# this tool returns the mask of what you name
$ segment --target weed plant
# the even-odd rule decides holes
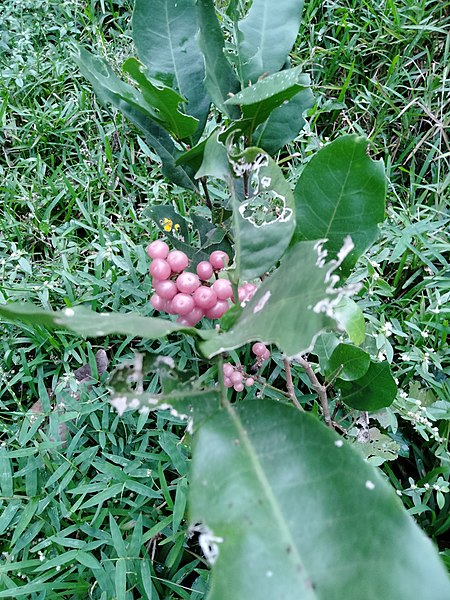
[[[320,1],[309,1],[292,61],[311,74],[318,101],[301,136],[278,157],[295,175],[312,150],[344,133],[369,133],[372,154],[385,158],[390,182],[388,217],[377,244],[361,259],[353,277],[364,284],[358,300],[365,313],[374,349],[391,363],[401,390],[392,408],[384,410],[370,426],[380,430],[380,444],[372,444],[367,458],[381,466],[407,507],[450,562],[449,475],[450,364],[448,345],[449,297],[449,108],[450,3],[445,0],[388,0],[381,4],[352,0]],[[186,339],[152,343],[109,336],[92,344],[70,334],[1,322],[0,361],[0,546],[0,598],[179,598],[202,599],[209,571],[195,540],[187,540],[184,522],[189,441],[181,422],[169,414],[116,416],[107,402],[106,373],[90,389],[79,385],[72,372],[88,362],[96,375],[95,352],[104,347],[113,366],[130,357],[135,349],[148,349],[176,357],[179,367],[192,362],[193,349]],[[161,175],[159,160],[128,122],[100,105],[70,58],[73,41],[93,45],[119,66],[130,50],[129,18],[132,7],[127,1],[4,0],[0,7],[0,189],[0,301],[27,300],[54,309],[81,302],[95,310],[136,310],[145,315],[152,314],[146,245],[158,234],[144,211],[148,203],[172,205],[186,218],[202,209],[188,192],[170,186]],[[55,423],[29,411],[39,398],[45,414],[58,402],[65,402],[69,440],[65,449],[55,444]],[[341,413],[342,424],[356,439],[364,427],[357,414]],[[273,356],[268,382],[282,386],[281,357]],[[307,384],[301,371],[294,371],[294,384],[305,389]]]

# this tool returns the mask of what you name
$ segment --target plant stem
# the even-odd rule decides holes
[[[218,360],[218,379],[220,390],[220,397],[222,406],[226,407],[227,409],[231,406],[228,397],[228,391],[224,384],[224,380],[223,367],[224,359],[221,353]]]
[[[207,207],[211,210],[212,210],[212,205],[207,185],[206,177],[201,177],[200,180],[204,193],[205,197],[205,203]]]
[[[292,376],[292,371],[290,362],[288,358],[283,358],[284,365],[286,376],[286,383],[288,395],[291,400],[298,410],[304,412],[304,408],[301,405],[296,396]]]
[[[301,356],[296,356],[295,360],[302,366],[314,389],[318,395],[322,408],[324,420],[327,426],[332,428],[332,422],[329,409],[327,396],[327,392],[326,387],[319,382],[316,375],[313,370],[311,365],[306,359]]]

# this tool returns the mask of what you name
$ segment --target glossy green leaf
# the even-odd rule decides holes
[[[294,140],[302,129],[305,123],[304,112],[314,105],[315,99],[310,89],[306,88],[299,92],[289,101],[274,109],[266,121],[257,127],[253,137],[253,144],[258,147],[262,148],[270,154],[273,155],[290,142]],[[304,85],[309,85],[310,81],[309,76],[304,76]]]
[[[288,247],[295,228],[295,220],[294,201],[291,189],[278,165],[264,152],[257,148],[250,148],[238,156],[230,156],[235,174],[238,175],[238,180],[230,181],[235,247],[235,268],[241,279],[252,279],[270,270],[282,256]],[[243,193],[243,178],[248,176],[248,198]]]
[[[155,122],[154,109],[145,100],[140,92],[117,77],[107,62],[80,47],[75,59],[82,73],[91,84],[100,101],[106,104],[110,103],[124,113],[145,135],[147,143],[157,152],[162,161],[162,172],[168,179],[184,188],[196,190],[196,185],[193,179],[193,174],[188,165],[177,165],[176,160],[179,154],[170,135]]]
[[[217,17],[213,0],[196,0],[197,11],[199,24],[198,39],[199,46],[205,60],[205,86],[214,104],[229,117],[235,119],[239,117],[239,109],[225,104],[230,94],[235,94],[240,88],[239,81],[224,53],[224,37]]]
[[[345,381],[338,378],[334,384],[341,392],[341,400],[350,407],[365,411],[375,411],[391,405],[397,394],[397,387],[393,377],[388,363],[386,361],[380,363],[372,362],[364,376],[354,381]]]
[[[273,74],[282,68],[291,49],[295,42],[300,26],[304,0],[254,0],[246,16],[238,24],[238,46],[237,51],[241,65],[241,77],[246,86],[249,81],[253,83],[264,73]]]
[[[146,66],[150,76],[177,90],[188,102],[186,112],[199,120],[198,137],[203,129],[209,110],[210,100],[203,83],[205,76],[204,58],[195,39],[199,27],[195,5],[195,0],[136,0],[133,15],[133,38],[140,61]]]
[[[297,226],[294,239],[328,239],[326,246],[330,257],[335,257],[339,251],[346,236],[350,235],[355,248],[343,264],[345,269],[351,268],[364,250],[375,240],[377,233],[377,224],[384,219],[386,188],[386,179],[382,160],[375,161],[367,156],[368,139],[355,135],[344,136],[325,146],[307,163],[299,178],[294,191],[297,214]]]
[[[336,327],[336,323],[327,313],[332,314],[333,303],[338,301],[340,293],[330,288],[327,269],[317,267],[317,251],[313,242],[298,243],[283,259],[279,268],[265,279],[252,299],[244,308],[242,312],[230,329],[225,333],[217,335],[201,344],[202,351],[209,357],[226,350],[235,349],[249,342],[257,340],[267,343],[275,343],[288,357],[311,350],[316,336],[324,329]]]
[[[287,102],[302,90],[308,86],[310,81],[309,76],[302,74],[300,66],[295,68],[286,70],[268,76],[251,86],[247,87],[226,101],[225,105],[237,105],[241,106],[244,121],[247,121],[247,125],[252,132],[258,125],[266,120],[274,109]]]
[[[219,140],[220,130],[218,129],[211,134],[205,142],[203,158],[202,162],[196,174],[196,178],[204,177],[208,176],[220,179],[228,182],[232,176],[230,163],[225,145]]]
[[[370,355],[358,347],[348,344],[340,343],[334,350],[329,360],[325,374],[329,380],[338,377],[342,380],[351,381],[359,379],[365,375],[369,368],[370,362]]]
[[[0,305],[0,315],[13,321],[20,322],[25,322],[50,328],[63,328],[88,337],[101,337],[111,334],[129,335],[149,339],[157,339],[174,332],[184,331],[196,336],[202,336],[202,330],[186,327],[171,321],[159,318],[141,316],[134,313],[97,313],[81,306],[77,306],[59,311],[48,311],[29,303],[9,303]]]
[[[186,100],[172,89],[157,81],[153,81],[147,77],[144,66],[139,63],[135,58],[128,58],[123,65],[123,70],[130,75],[133,79],[139,85],[142,96],[147,104],[153,109],[154,120],[167,130],[171,135],[181,140],[194,134],[198,125],[198,120],[191,116],[187,115],[180,111],[179,105]]]
[[[355,450],[311,415],[273,400],[249,401],[219,412],[199,429],[194,442],[189,501],[189,521],[200,534],[200,543],[212,567],[210,590],[205,600],[247,600],[254,597],[260,600],[336,600],[351,599],[378,600],[445,599],[450,597],[450,582],[436,550],[403,508],[394,491],[375,468],[363,460]]]
[[[335,312],[336,318],[339,324],[349,337],[354,344],[359,345],[363,343],[365,339],[365,323],[363,313],[355,301],[347,297],[343,297],[335,308]]]

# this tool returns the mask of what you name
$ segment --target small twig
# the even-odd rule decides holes
[[[304,409],[298,400],[296,396],[292,376],[292,371],[290,362],[288,358],[283,358],[284,365],[286,376],[286,384],[288,396],[292,401],[296,407],[298,409],[304,413]]]
[[[204,193],[205,197],[205,203],[207,207],[211,210],[212,210],[212,203],[210,198],[209,191],[207,185],[206,177],[201,177],[200,180]]]
[[[318,379],[312,368],[311,364],[305,359],[301,356],[296,356],[295,360],[302,366],[314,389],[318,395],[322,407],[323,415],[324,419],[327,426],[333,427],[329,409],[328,401],[327,396],[327,391],[326,387],[321,384]]]

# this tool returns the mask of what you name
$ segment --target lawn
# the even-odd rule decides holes
[[[400,388],[393,405],[371,417],[371,443],[358,445],[369,461],[379,466],[428,537],[433,539],[450,569],[449,479],[450,475],[450,353],[448,346],[450,283],[450,152],[449,129],[450,2],[445,0],[327,1],[306,1],[304,19],[291,60],[311,76],[316,102],[299,137],[277,156],[291,181],[314,150],[348,132],[368,135],[371,156],[384,159],[389,182],[386,220],[375,245],[359,261],[352,278],[363,285],[357,299],[367,321],[368,345],[380,359],[387,359]],[[206,377],[196,361],[193,343],[173,335],[160,342],[113,335],[87,340],[68,332],[0,320],[0,544],[0,598],[192,599],[205,598],[210,570],[195,536],[189,537],[185,517],[191,442],[183,420],[165,411],[148,414],[126,412],[121,418],[109,404],[108,373],[138,352],[151,351],[175,358],[178,368],[190,367],[197,376]],[[82,304],[98,312],[115,311],[153,315],[146,246],[160,234],[145,209],[165,204],[190,220],[191,213],[206,214],[195,195],[171,184],[162,176],[160,160],[134,127],[119,113],[101,104],[73,61],[74,44],[82,44],[107,57],[117,69],[133,52],[130,28],[131,1],[3,0],[0,7],[0,188],[0,302],[28,301],[51,310]],[[349,439],[359,444],[366,423],[354,410],[339,416]],[[286,386],[280,356],[275,353],[264,374],[269,385]],[[89,364],[93,380],[80,385],[80,367]],[[306,388],[302,369],[293,369],[294,386]],[[106,351],[107,371],[96,360],[98,350]],[[145,380],[146,390],[155,391],[158,381],[150,376]],[[62,420],[68,430],[66,443],[60,443]],[[311,393],[307,410],[314,410],[314,397]]]

